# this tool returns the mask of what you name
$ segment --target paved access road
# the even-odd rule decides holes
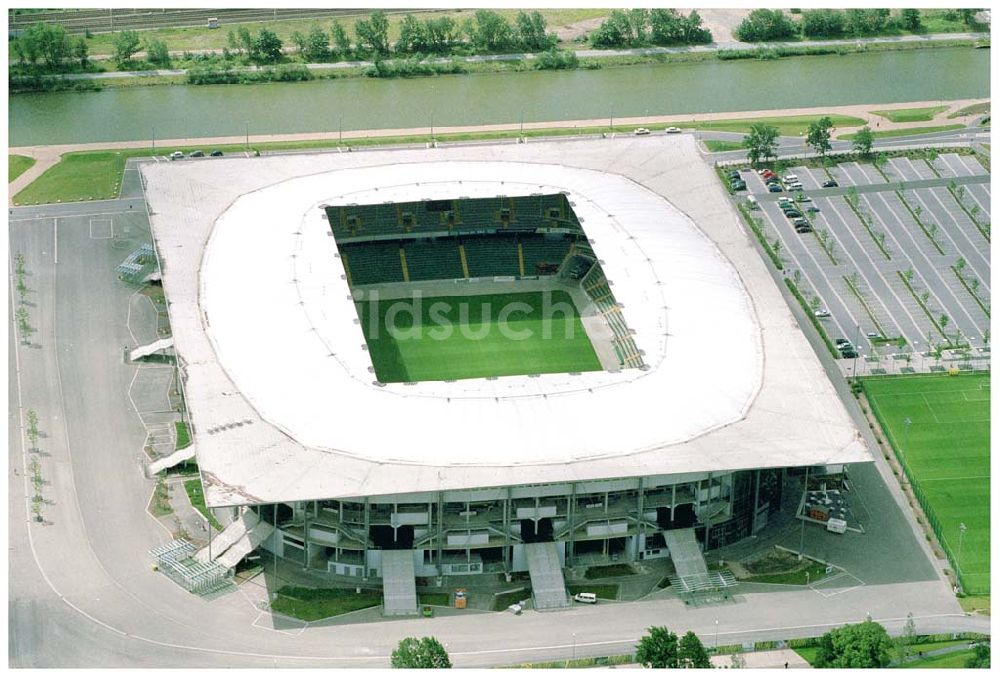
[[[30,322],[34,330],[24,345],[9,324],[9,384],[10,514],[9,655],[12,666],[387,666],[389,653],[403,636],[434,635],[443,641],[458,666],[487,666],[629,651],[648,626],[665,622],[726,643],[816,635],[832,626],[860,620],[867,613],[897,633],[911,611],[921,632],[987,629],[989,620],[964,617],[945,583],[920,559],[920,542],[904,529],[897,538],[917,560],[910,571],[828,597],[809,589],[743,591],[726,607],[689,608],[672,598],[617,605],[583,606],[558,613],[484,614],[346,624],[321,623],[305,627],[259,611],[247,589],[209,603],[190,595],[150,569],[146,551],[171,537],[144,511],[153,483],[144,477],[142,447],[146,433],[128,393],[137,368],[122,363],[121,347],[136,340],[126,322],[133,289],[116,279],[113,267],[150,235],[145,213],[127,200],[12,210],[9,233],[11,253],[25,254]],[[45,523],[29,523],[23,416],[29,407],[39,412]]]

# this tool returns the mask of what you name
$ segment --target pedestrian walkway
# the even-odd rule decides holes
[[[743,663],[743,668],[753,669],[776,668],[785,668],[794,669],[811,668],[808,662],[791,649],[781,649],[756,652],[740,653],[736,655]],[[734,655],[717,655],[709,658],[714,668],[724,668],[731,667]]]
[[[382,550],[383,601],[383,613],[387,616],[408,615],[417,614],[417,597],[415,585],[414,550]]]
[[[525,544],[525,548],[532,585],[535,609],[541,610],[567,607],[570,603],[566,593],[565,582],[561,566],[555,546],[553,542]]]

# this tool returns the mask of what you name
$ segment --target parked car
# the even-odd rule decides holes
[[[675,134],[680,133],[683,131],[679,128],[674,126],[670,126],[665,129],[665,132],[669,134]]]
[[[815,317],[820,318],[827,318],[831,315],[828,309],[823,308],[817,309],[814,313]]]
[[[784,210],[785,217],[791,219],[802,218],[802,213],[794,209]]]
[[[210,154],[211,157],[221,157],[225,154],[220,150],[213,150]]]
[[[634,134],[637,135],[648,135],[651,133],[649,129],[645,128],[638,128],[634,130]]]
[[[593,604],[597,604],[597,598],[595,593],[583,592],[574,595],[573,597],[574,601],[582,603]]]
[[[841,354],[843,358],[857,358],[858,356],[857,352],[852,349],[844,348],[846,349],[841,349]]]
[[[881,335],[877,332],[868,332],[867,331],[866,336],[871,339],[881,338]]]
[[[185,157],[184,153],[180,151],[173,151],[168,157],[172,160],[180,159]]]
[[[205,155],[203,151],[199,150],[195,150],[190,153],[190,157],[204,157]]]
[[[784,177],[784,181],[787,183],[793,183],[798,181],[798,179],[797,175],[789,173]]]
[[[835,345],[838,349],[842,349],[846,347],[850,347],[852,346],[851,342],[843,338],[837,338],[835,341]]]
[[[731,179],[741,178],[741,174],[740,174],[739,170],[731,170],[727,172],[727,176]]]
[[[792,183],[787,183],[787,187],[791,190],[799,190],[803,188],[803,185],[799,182],[790,182]]]
[[[747,185],[745,181],[740,180],[736,180],[731,183],[731,188],[736,191],[743,191],[747,189]]]
[[[808,196],[804,195],[800,195],[796,197],[796,201],[801,203],[802,202],[812,202],[811,198]]]
[[[839,185],[837,181],[831,179],[824,182],[823,181],[822,187],[827,188],[834,187],[838,187]]]
[[[804,218],[795,218],[792,223],[797,227],[808,226],[812,225]]]
[[[812,213],[816,213],[820,212],[820,209],[813,205],[811,205],[807,207],[807,212]]]
[[[805,234],[813,232],[812,226],[807,225],[802,226],[795,226],[795,230],[797,234]]]
[[[783,192],[783,190],[781,186],[777,184],[772,184],[768,186],[768,191],[774,193],[779,192]]]

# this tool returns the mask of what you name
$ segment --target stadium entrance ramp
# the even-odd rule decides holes
[[[382,555],[383,599],[383,614],[387,616],[412,615],[417,613],[417,598],[415,586],[414,550],[383,550]]]
[[[256,514],[251,511],[245,511],[232,523],[212,540],[210,545],[202,549],[195,555],[195,559],[205,563],[213,561],[226,568],[233,568],[243,558],[260,545],[274,530],[273,526],[259,519]]]
[[[174,346],[173,337],[167,337],[145,345],[137,347],[130,352],[129,357],[129,361],[135,361]]]
[[[540,610],[560,608],[569,606],[570,604],[566,589],[563,573],[554,542],[524,544],[532,587],[535,609]]]
[[[664,531],[663,535],[676,571],[679,577],[687,577],[708,574],[707,564],[697,542],[693,528],[684,528]]]

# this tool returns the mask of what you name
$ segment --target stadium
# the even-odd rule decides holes
[[[163,163],[143,167],[153,231],[195,450],[207,504],[233,520],[213,541],[207,557],[229,568],[258,546],[320,575],[383,583],[385,614],[416,613],[415,578],[529,572],[536,609],[569,605],[561,568],[575,564],[671,558],[682,586],[726,586],[723,575],[707,572],[703,552],[756,534],[780,506],[784,475],[810,469],[827,474],[872,459],[827,376],[692,138],[663,136]]]

